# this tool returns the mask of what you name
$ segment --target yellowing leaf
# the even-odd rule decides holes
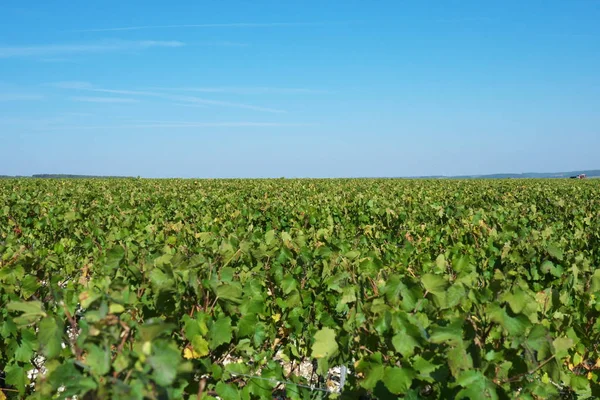
[[[119,314],[124,312],[125,311],[125,307],[124,309],[123,305],[116,303],[112,303],[109,307],[109,312],[112,314]]]
[[[189,348],[189,347],[184,349],[183,356],[186,359],[196,359],[201,357],[200,353],[199,353],[194,350]]]
[[[209,353],[209,344],[203,337],[198,335],[193,338],[191,342],[194,354],[198,354],[195,358],[207,356]]]
[[[326,327],[317,332],[314,337],[315,341],[312,347],[312,358],[328,358],[336,354],[338,350],[338,345],[335,339],[336,337],[335,332],[333,329]]]

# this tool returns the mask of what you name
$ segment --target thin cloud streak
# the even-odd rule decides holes
[[[296,123],[253,122],[158,122],[138,123],[129,123],[114,125],[58,125],[54,124],[38,127],[39,130],[52,131],[75,130],[118,130],[125,129],[129,130],[134,129],[183,129],[206,128],[272,128],[301,127],[312,126],[312,124]]]
[[[103,97],[98,97],[78,96],[68,98],[73,101],[80,102],[104,103],[137,103],[140,101],[135,99],[129,98],[125,98]]]
[[[0,101],[8,101],[6,102],[14,101],[34,101],[41,100],[45,97],[44,96],[36,94],[26,94],[0,93]]]
[[[93,114],[79,113],[64,113],[60,116],[56,116],[51,118],[33,119],[0,117],[0,127],[12,129],[16,128],[23,130],[34,132],[58,132],[76,130],[102,130],[106,131],[117,130],[124,130],[143,129],[147,130],[156,129],[177,129],[228,128],[236,129],[253,128],[286,128],[315,126],[315,124],[309,123],[289,123],[258,121],[233,121],[213,122],[195,121],[139,120],[129,119],[121,121],[115,121],[111,124],[96,125],[92,123],[87,124],[83,123],[82,117],[89,117]]]
[[[133,95],[144,96],[153,96],[158,97],[162,95],[159,93],[147,91],[127,90],[107,89],[93,88],[92,88],[88,90],[90,90],[96,92],[115,94]]]
[[[118,27],[108,28],[86,29],[71,31],[74,32],[103,32],[126,31],[132,31],[154,29],[175,29],[198,28],[265,28],[290,27],[324,26],[331,23],[319,22],[278,22],[274,23],[219,23],[197,24],[156,25],[144,25],[140,26]]]
[[[183,107],[201,108],[205,108],[209,107],[207,105],[197,104],[179,103],[173,103],[173,105]]]
[[[305,88],[292,88],[270,87],[172,87],[170,88],[164,87],[151,88],[157,90],[179,92],[219,93],[244,94],[324,94],[331,93],[330,91],[324,90]]]
[[[189,128],[212,127],[282,127],[303,126],[303,124],[290,124],[282,123],[260,122],[228,122],[214,123],[192,122],[155,122],[151,123],[146,123],[127,125],[127,127],[138,128]]]
[[[209,42],[193,42],[192,45],[209,46],[234,47],[248,47],[247,43],[240,42],[224,41],[211,41]]]
[[[81,89],[83,90],[88,89],[92,89],[93,87],[92,83],[81,81],[60,81],[62,82],[58,82],[48,83],[44,85],[47,86],[64,89]]]
[[[169,98],[173,100],[178,101],[188,102],[193,104],[210,105],[226,107],[246,109],[250,110],[266,112],[273,113],[287,113],[283,110],[240,103],[233,102],[214,100],[201,98],[190,96],[175,96],[165,95],[165,98]]]
[[[56,82],[48,85],[58,88],[80,90],[99,93],[119,94],[132,96],[153,97],[173,101],[179,103],[187,103],[191,105],[216,106],[224,107],[245,109],[264,112],[275,113],[286,113],[285,110],[234,102],[215,100],[191,96],[186,96],[150,91],[127,90],[113,89],[97,88],[86,82]]]
[[[35,56],[48,56],[70,54],[99,53],[115,51],[140,50],[151,48],[176,48],[185,46],[185,43],[177,41],[157,41],[153,40],[133,41],[124,41],[118,40],[84,44],[54,44],[27,46],[0,47],[0,58],[30,57]]]

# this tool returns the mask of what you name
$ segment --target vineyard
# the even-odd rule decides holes
[[[216,399],[316,399],[320,398],[497,399],[595,398],[600,395],[600,180],[396,180],[376,179],[292,180],[197,180],[93,179],[74,180],[0,179],[0,399]],[[347,369],[340,390],[331,388],[332,370]]]

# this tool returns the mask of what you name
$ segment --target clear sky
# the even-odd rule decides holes
[[[444,175],[539,171],[544,172],[600,168],[600,1],[588,0],[322,1],[76,1],[2,0],[0,11],[0,174],[66,173],[155,177],[328,177]]]

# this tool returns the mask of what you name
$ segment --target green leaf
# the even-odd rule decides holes
[[[13,285],[22,280],[25,274],[25,271],[23,267],[19,265],[15,265],[17,266],[12,266],[0,268],[0,281],[6,284]]]
[[[546,252],[547,250],[548,254],[554,258],[559,260],[563,260],[564,252],[559,248],[555,245],[551,244],[546,247]]]
[[[545,260],[540,267],[540,270],[545,274],[550,274],[556,277],[560,277],[561,276],[563,272],[563,268],[559,266],[557,266],[551,261]]]
[[[30,314],[38,316],[43,316],[47,315],[42,311],[43,306],[40,301],[34,301],[26,302],[20,301],[22,302],[9,302],[6,306],[7,311],[20,311],[26,314]]]
[[[521,313],[530,301],[535,301],[535,299],[532,299],[528,296],[521,290],[517,288],[513,293],[509,293],[503,297],[505,301],[507,301],[513,313],[517,314]]]
[[[480,383],[485,380],[485,378],[480,371],[473,370],[469,371],[464,371],[457,379],[456,383],[461,386],[466,387],[476,384]]]
[[[252,337],[253,342],[255,346],[256,347],[257,347],[261,346],[265,339],[267,335],[267,329],[264,323],[260,322],[256,325],[255,329],[254,334]]]
[[[254,399],[268,399],[272,398],[273,394],[272,392],[274,387],[276,384],[269,381],[264,381],[256,379],[251,379],[248,384],[249,392],[255,396],[251,397]]]
[[[555,357],[558,359],[563,359],[569,355],[569,351],[573,346],[574,344],[572,339],[564,337],[558,337],[553,342],[553,346],[555,350]]]
[[[464,388],[455,396],[458,399],[468,398],[474,400],[478,400],[484,398],[499,399],[495,389],[495,385],[486,378],[480,371],[474,370],[469,370],[461,373],[461,374],[457,379],[457,384]]]
[[[57,366],[54,370],[50,372],[49,381],[54,391],[60,387],[64,387],[64,391],[60,394],[65,398],[69,398],[75,396],[82,396],[91,390],[94,390],[98,387],[93,378],[89,377],[84,377],[76,368],[73,363],[73,360],[67,360],[66,362]]]
[[[231,342],[232,336],[231,317],[221,317],[212,324],[209,331],[209,347],[212,351],[222,344]]]
[[[450,286],[446,294],[447,298],[447,307],[450,308],[454,307],[460,304],[462,300],[466,297],[466,292],[463,285],[458,283]]]
[[[95,390],[99,387],[96,382],[93,378],[89,377],[82,377],[75,381],[70,382],[65,388],[66,390],[61,394],[64,396],[69,396],[66,398],[72,397],[76,395],[83,396],[87,393],[91,391]]]
[[[223,267],[225,268],[221,268],[220,273],[221,280],[224,282],[232,282],[235,275],[235,269],[230,267]]]
[[[537,360],[541,361],[549,357],[551,352],[550,343],[547,330],[543,325],[537,324],[533,326],[529,334],[526,342],[529,347],[533,350],[537,352]]]
[[[493,321],[500,324],[502,327],[508,331],[510,335],[515,336],[520,336],[524,335],[527,329],[531,324],[528,318],[524,315],[520,315],[513,317],[508,314],[504,308],[500,307],[496,304],[492,304],[488,309],[488,314]]]
[[[118,268],[121,261],[124,257],[125,253],[124,247],[117,245],[110,249],[107,253],[105,262],[105,266],[111,269],[115,269]]]
[[[326,376],[329,370],[329,362],[327,358],[321,358],[317,359],[317,368],[316,372],[317,374],[322,376]]]
[[[421,279],[422,282],[425,289],[432,294],[440,296],[444,294],[448,283],[442,276],[438,275],[429,274],[425,274]]]
[[[242,288],[240,282],[232,282],[221,285],[216,288],[216,294],[219,298],[239,305],[242,301]]]
[[[446,262],[445,255],[440,253],[436,259],[436,269],[441,272],[442,270],[443,272],[446,268]]]
[[[192,340],[196,335],[205,336],[208,332],[208,328],[204,319],[203,314],[198,314],[198,318],[194,319],[187,315],[183,316],[184,325],[184,329],[185,335],[188,340]]]
[[[283,278],[282,283],[282,287],[283,293],[287,295],[293,290],[297,287],[298,283],[294,278],[292,275],[288,274]]]
[[[115,359],[113,363],[113,367],[116,372],[119,373],[124,370],[129,366],[129,361],[128,357],[124,354],[123,353],[119,353]]]
[[[17,326],[12,320],[8,319],[1,323],[0,324],[0,336],[7,338],[11,336],[12,335],[16,335],[17,331]]]
[[[400,333],[392,337],[392,343],[396,351],[406,358],[411,357],[414,353],[414,349],[417,347],[421,347],[419,343],[415,338],[408,334],[404,333]]]
[[[59,320],[53,317],[46,317],[40,321],[39,325],[38,338],[42,351],[42,354],[48,359],[52,359],[58,356],[62,349],[61,345],[62,341],[63,327],[62,321]]]
[[[65,213],[64,218],[65,221],[73,221],[77,219],[78,215],[77,213],[73,211],[68,211],[70,212]]]
[[[13,386],[18,390],[21,395],[23,395],[25,391],[25,386],[27,383],[27,376],[26,372],[23,368],[16,365],[12,365],[4,368],[5,376],[5,380],[6,384]]]
[[[317,359],[322,358],[329,358],[337,354],[338,350],[338,345],[336,341],[336,335],[334,330],[330,328],[326,327],[317,332],[314,337],[314,341],[312,347],[312,357]]]
[[[30,297],[35,293],[36,293],[40,286],[39,282],[37,277],[33,275],[26,275],[20,282],[20,286],[21,294],[24,299],[28,299]]]
[[[385,313],[383,313],[380,317],[376,319],[373,325],[376,331],[380,336],[384,336],[386,332],[390,329],[390,326],[391,320],[389,311]]]
[[[400,277],[396,275],[391,275],[393,276],[388,277],[384,290],[387,302],[391,305],[395,305],[399,303],[401,296],[402,291],[406,289],[405,285],[402,282]]]
[[[226,364],[224,367],[225,370],[235,376],[241,374],[248,374],[250,371],[249,367],[246,363],[240,362],[231,362],[233,363]]]
[[[178,349],[161,340],[153,346],[153,355],[147,359],[152,368],[152,377],[157,384],[164,387],[171,385],[174,381],[177,375],[177,369],[181,361],[180,353]]]
[[[362,374],[364,377],[360,382],[361,387],[369,390],[374,388],[378,382],[384,378],[384,374],[385,370],[384,365],[382,365],[382,358],[381,353],[375,353],[359,361],[356,367],[356,371]]]
[[[352,286],[347,286],[342,289],[342,297],[340,301],[340,304],[346,304],[354,302],[357,300],[355,292],[355,288]]]
[[[85,357],[85,364],[88,365],[92,373],[96,375],[102,376],[107,374],[110,370],[111,366],[111,355],[110,351],[106,348],[97,346],[98,345],[90,344],[86,347],[87,353]]]
[[[407,392],[411,385],[415,374],[413,370],[408,368],[386,367],[384,374],[383,381],[386,387],[391,393],[396,394],[403,394]]]
[[[458,342],[456,346],[447,351],[446,355],[448,362],[449,367],[451,372],[453,376],[457,376],[460,372],[460,371],[473,369],[473,361],[471,355],[466,351],[465,347],[462,342]]]
[[[600,291],[600,268],[596,269],[595,269],[591,279],[590,291],[593,293]]]
[[[239,392],[233,385],[227,384],[221,381],[219,381],[216,386],[215,390],[220,397],[220,398],[225,399],[237,400],[241,398]]]
[[[359,257],[360,255],[360,251],[356,250],[352,250],[344,254],[344,257],[349,258],[347,259],[353,260]]]
[[[274,230],[269,230],[265,235],[265,242],[268,246],[271,245],[274,240],[276,236],[276,234]]]
[[[162,321],[158,320],[149,320],[138,328],[143,341],[150,342],[154,339],[162,335],[168,334],[172,332],[176,325],[170,323],[166,323]]]
[[[553,385],[539,381],[537,382],[533,382],[525,387],[525,390],[530,390],[533,395],[537,396],[537,398],[546,399],[551,399],[560,398],[560,393]]]
[[[175,284],[172,278],[160,269],[156,267],[151,270],[149,277],[153,287],[158,291],[166,291],[174,289]]]
[[[592,394],[590,386],[590,381],[583,376],[571,375],[569,385],[575,392],[579,395],[578,398],[590,398]]]
[[[27,341],[22,340],[21,344],[17,348],[14,355],[14,360],[25,363],[30,362],[33,357],[34,351],[31,343]]]
[[[79,295],[79,300],[81,304],[81,307],[85,309],[89,308],[91,304],[95,302],[98,299],[102,297],[102,293],[97,292],[99,291],[91,290],[83,290]]]
[[[27,325],[32,323],[36,321],[41,317],[45,317],[47,315],[43,310],[43,304],[39,301],[31,301],[29,302],[10,302],[6,305],[7,311],[20,311],[23,313],[18,317],[14,318],[14,322],[18,325]]]
[[[292,238],[290,234],[288,232],[284,231],[280,234],[282,241],[287,244],[287,243],[292,242]]]
[[[462,329],[463,325],[463,320],[455,320],[455,321],[446,326],[438,326],[433,328],[429,340],[433,343],[442,343],[446,342],[455,344],[462,341],[463,333]]]
[[[237,336],[241,338],[250,336],[254,333],[256,325],[258,321],[257,315],[253,313],[243,316],[239,321],[237,327]]]

